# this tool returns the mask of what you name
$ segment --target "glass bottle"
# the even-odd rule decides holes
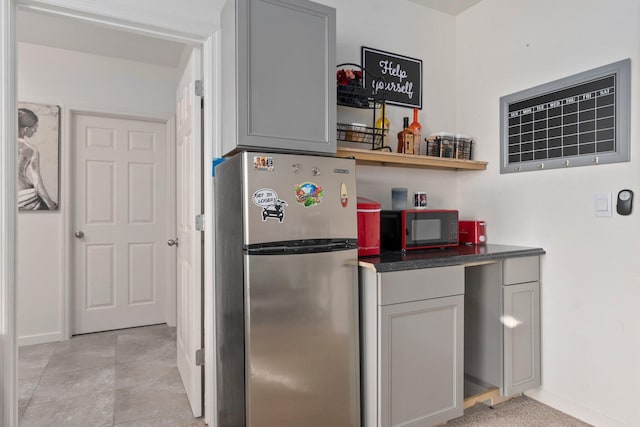
[[[386,115],[385,107],[385,103],[383,102],[380,107],[379,117],[376,120],[374,125],[376,129],[375,132],[374,141],[376,146],[385,146],[385,137],[390,127],[390,122]]]
[[[380,107],[380,113],[375,123],[375,127],[381,129],[389,129],[390,125],[390,122],[386,115],[385,106],[383,102]],[[383,122],[384,119],[384,124]]]
[[[398,143],[397,152],[401,153],[414,154],[414,136],[412,132],[409,128],[409,117],[403,117],[403,130],[398,133]]]
[[[421,140],[421,136],[422,126],[418,119],[418,109],[414,107],[413,112],[413,122],[409,126],[409,128],[412,132],[414,136],[414,149],[413,154],[425,154],[421,148],[423,144]]]

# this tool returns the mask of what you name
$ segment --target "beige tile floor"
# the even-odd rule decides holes
[[[175,329],[164,325],[151,326],[77,336],[68,341],[20,347],[19,352],[19,415],[21,427],[128,426],[165,426],[180,427],[205,425],[201,419],[193,418],[176,365],[176,348]]]

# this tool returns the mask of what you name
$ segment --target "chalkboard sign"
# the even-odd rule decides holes
[[[630,60],[627,59],[510,95],[501,98],[501,173],[629,161]]]
[[[362,47],[362,65],[368,73],[364,73],[364,86],[383,94],[389,104],[422,109],[422,60],[412,58],[366,47]]]

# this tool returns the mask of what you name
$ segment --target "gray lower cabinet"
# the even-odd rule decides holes
[[[463,401],[464,267],[456,266],[386,273],[377,273],[369,269],[361,268],[363,371],[363,425],[367,427],[390,427],[394,426],[427,427],[439,424],[463,414]]]
[[[536,281],[527,283],[503,286],[504,340],[504,396],[512,396],[540,385],[541,372],[540,331],[540,283]]]
[[[539,256],[512,258],[467,268],[465,274],[465,394],[474,394],[468,390],[485,388],[491,386],[499,387],[502,396],[511,397],[541,384],[540,289]]]
[[[470,266],[463,265],[381,273],[372,268],[360,267],[362,386],[363,427],[426,427],[440,424],[462,415],[465,398],[498,386],[501,396],[510,397],[540,385],[541,376],[540,317],[540,256],[531,256],[497,260]]]
[[[336,57],[336,16],[334,8],[306,0],[227,0],[221,14],[221,68],[222,150],[225,155],[235,151],[247,149],[273,151],[289,151],[294,150],[321,153],[336,153],[336,94],[335,79]]]

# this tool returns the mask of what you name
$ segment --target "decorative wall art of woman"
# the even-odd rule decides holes
[[[47,121],[44,135],[37,135],[38,129],[42,126],[40,116],[34,111],[39,104],[20,104],[18,111],[18,160],[17,171],[18,209],[24,211],[49,210],[58,210],[58,204],[56,200],[59,174],[58,167],[58,139],[59,107],[42,105],[40,109],[44,109]]]

